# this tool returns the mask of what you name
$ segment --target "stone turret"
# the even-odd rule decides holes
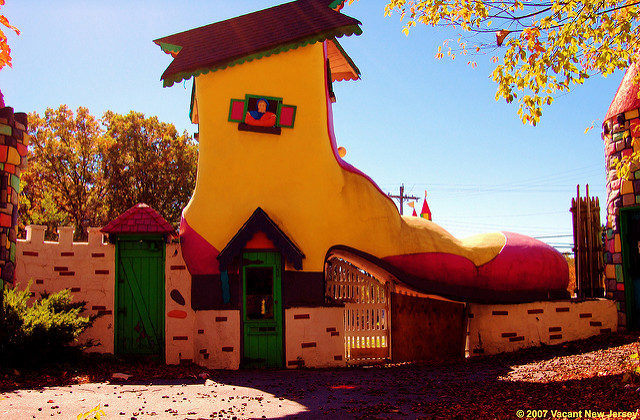
[[[27,115],[23,113],[15,113],[11,107],[2,107],[0,111],[0,278],[6,283],[13,283],[15,275],[16,246],[18,219],[18,199],[20,176],[20,169],[25,166],[29,136],[27,132]]]
[[[615,164],[622,159],[640,151],[640,100],[638,96],[639,85],[634,80],[639,70],[638,66],[631,66],[623,79],[605,117],[602,136],[605,148],[605,162],[607,174],[607,219],[605,245],[605,273],[606,297],[616,301],[619,313],[619,325],[632,327],[640,321],[635,314],[639,310],[634,292],[635,260],[639,250],[635,231],[638,224],[638,209],[640,205],[640,167],[632,166],[630,176],[626,179],[619,177]]]

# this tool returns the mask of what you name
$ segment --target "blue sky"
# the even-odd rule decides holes
[[[553,106],[546,109],[538,127],[523,126],[516,113],[517,105],[494,100],[496,86],[489,76],[493,68],[488,57],[475,57],[479,67],[473,69],[465,63],[469,60],[458,57],[455,61],[433,59],[437,48],[446,38],[457,39],[456,33],[425,27],[414,28],[408,37],[401,33],[402,25],[397,16],[383,17],[384,0],[361,0],[343,9],[343,13],[361,20],[364,34],[339,40],[363,73],[361,81],[336,83],[334,115],[338,144],[347,148],[347,160],[371,176],[385,191],[397,194],[401,182],[411,195],[422,196],[426,188],[434,220],[458,237],[504,229],[533,236],[566,250],[572,240],[570,236],[551,238],[546,236],[571,235],[570,203],[578,184],[590,184],[591,194],[600,198],[604,222],[605,192],[604,152],[599,127],[623,75],[620,71],[607,78],[593,78],[557,99]],[[109,109],[123,114],[133,109],[175,124],[179,130],[198,131],[187,119],[191,82],[163,89],[160,76],[171,60],[151,40],[282,3],[264,0],[116,1],[107,2],[68,0],[45,2],[38,0],[8,0],[2,11],[22,32],[20,36],[9,34],[14,67],[0,70],[0,85],[7,105],[26,113],[66,104],[72,108],[85,105],[97,117]],[[583,131],[596,120],[596,127],[587,134]]]

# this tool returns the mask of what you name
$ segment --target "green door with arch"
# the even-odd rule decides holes
[[[116,238],[116,287],[115,298],[116,302],[115,331],[115,354],[131,354],[164,356],[164,346],[165,326],[164,322],[165,294],[165,242],[161,236],[133,235],[121,235]]]
[[[243,367],[265,367],[278,368],[283,366],[283,326],[281,290],[281,282],[282,270],[280,253],[274,252],[243,252],[242,281],[243,298],[242,305],[243,327]]]

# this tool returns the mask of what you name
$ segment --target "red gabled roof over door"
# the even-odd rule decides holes
[[[111,234],[165,234],[174,233],[175,229],[155,210],[146,204],[140,203],[132,207],[110,222],[106,226],[101,229],[101,232]]]

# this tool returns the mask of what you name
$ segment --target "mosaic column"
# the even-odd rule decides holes
[[[2,107],[0,111],[0,278],[5,283],[14,283],[15,273],[16,244],[18,223],[18,199],[20,176],[20,170],[26,163],[27,148],[29,137],[27,133],[27,115],[23,113],[14,113],[12,107]]]
[[[626,326],[626,301],[623,265],[620,210],[624,208],[640,206],[640,168],[636,168],[630,175],[630,179],[619,179],[616,169],[616,164],[620,159],[640,150],[640,127],[639,110],[635,109],[621,114],[614,118],[604,123],[602,137],[605,144],[605,156],[607,175],[607,225],[605,243],[605,275],[606,297],[615,300],[618,308],[619,324],[622,327]]]

